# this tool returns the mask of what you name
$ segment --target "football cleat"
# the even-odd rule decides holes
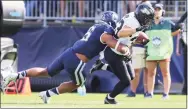
[[[107,95],[104,101],[104,104],[117,104],[116,100],[114,99],[108,99],[108,95]]]
[[[3,79],[2,84],[2,88],[3,90],[7,87],[9,83],[13,81],[14,82],[16,82],[18,75],[17,73],[10,73],[8,76]]]
[[[45,104],[48,104],[49,102],[50,97],[47,97],[46,92],[47,91],[43,91],[39,93],[39,97],[42,99]]]

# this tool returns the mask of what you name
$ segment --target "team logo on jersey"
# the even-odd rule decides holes
[[[154,36],[152,40],[152,42],[155,47],[159,47],[161,43],[161,41],[160,37],[156,36]]]

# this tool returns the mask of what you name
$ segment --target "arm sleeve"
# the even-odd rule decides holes
[[[173,32],[177,30],[178,30],[174,22],[170,21],[169,22],[171,25],[171,31]]]
[[[109,35],[114,35],[115,33],[113,27],[109,26],[107,26],[104,31],[104,33],[111,34]]]
[[[100,37],[100,42],[103,44],[105,44],[102,40],[101,38],[104,33],[110,34],[110,35],[114,36],[115,33],[113,27],[106,25],[104,28],[104,32],[103,33]]]
[[[184,22],[184,21],[187,17],[187,12],[185,12],[178,21],[177,24]]]
[[[181,23],[184,22],[184,21],[187,17],[187,12],[185,12],[181,17],[176,24],[171,21],[170,20],[171,26],[172,33],[173,32],[177,30],[182,28],[182,27]]]

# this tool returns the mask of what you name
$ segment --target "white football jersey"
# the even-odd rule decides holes
[[[131,37],[127,37],[119,38],[117,36],[117,34],[119,31],[120,30],[125,26],[127,26],[131,28],[136,28],[140,27],[140,23],[138,21],[135,17],[135,16],[134,12],[133,12],[126,14],[117,24],[115,30],[116,38],[118,38],[118,39],[120,42],[120,43],[130,46],[131,44],[136,38],[135,36],[137,36],[139,32],[134,33]],[[122,55],[121,53],[112,48],[111,48],[114,52],[120,55]]]

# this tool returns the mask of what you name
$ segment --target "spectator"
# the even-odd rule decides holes
[[[183,94],[187,95],[187,43],[185,42],[181,39],[181,41],[184,47],[184,83],[182,91],[182,95]],[[185,38],[185,33],[184,36]]]
[[[65,12],[66,14],[65,10],[66,12],[66,1],[65,0],[61,0],[60,2],[61,12],[61,16],[64,17],[65,17]]]
[[[143,76],[144,90],[144,96],[146,95],[147,91],[147,73],[148,75],[147,70],[145,64],[145,54],[146,56],[145,51],[146,50],[143,46],[139,45],[135,45],[134,47],[133,45],[133,57],[132,61],[135,73],[135,77],[131,82],[130,89],[131,89],[130,93],[129,91],[127,97],[135,97],[136,95],[136,90],[138,86],[140,79],[140,74],[143,69],[143,74],[144,72]],[[147,0],[143,0],[137,5],[142,4],[146,4],[152,7],[151,3]]]
[[[85,2],[84,0],[80,0],[78,1],[79,7],[79,17],[84,17],[84,14]]]
[[[34,7],[38,6],[37,5],[37,1],[36,1],[28,0],[30,1],[25,1],[26,9],[26,16],[30,16],[29,17],[33,15],[34,14],[33,11]]]
[[[26,9],[26,16],[30,17],[37,16],[38,11],[39,12],[39,16],[42,17],[43,17],[43,1],[39,1],[27,0],[29,1],[25,1]]]
[[[124,0],[122,4],[123,5],[124,15],[130,12],[131,12],[135,11],[136,7],[136,1],[131,1],[133,0],[130,1]]]
[[[129,12],[131,12],[135,11],[136,7],[136,1],[129,0],[131,1],[128,1],[129,8]]]
[[[153,94],[156,71],[156,67],[158,63],[160,66],[163,78],[164,86],[163,98],[166,99],[169,97],[170,96],[168,96],[171,84],[170,69],[170,59],[173,52],[173,41],[171,36],[175,36],[180,32],[179,28],[180,29],[178,25],[174,25],[174,24],[172,21],[166,20],[162,17],[164,14],[163,5],[161,4],[156,4],[154,8],[155,8],[155,14],[154,21],[152,24],[151,28],[147,31],[146,32],[149,37],[150,41],[147,45],[147,53],[148,55],[146,59],[146,66],[148,70],[148,74],[147,83],[148,93],[146,97],[152,98]]]
[[[141,4],[145,4],[152,7],[152,5],[150,1],[146,0],[142,0],[141,3]]]
[[[61,16],[63,17],[67,16],[66,15],[67,8],[70,8],[68,7],[69,5],[71,9],[72,7],[72,12],[74,13],[70,13],[70,16],[75,15],[76,15],[77,7],[76,8],[77,4],[78,4],[79,11],[77,12],[79,12],[78,16],[80,17],[84,17],[84,11],[85,5],[85,1],[81,0],[77,1],[73,1],[75,2],[71,1],[62,0],[60,1],[61,9]],[[76,5],[74,5],[75,3]]]
[[[176,53],[179,57],[181,55],[180,52],[180,47],[184,48],[183,49],[183,54],[184,60],[183,58],[184,62],[184,82],[182,90],[182,94],[185,94],[186,96],[187,92],[187,45],[186,38],[186,34],[183,34],[183,32],[181,33],[180,34],[177,39]],[[184,33],[186,33],[185,31]]]

